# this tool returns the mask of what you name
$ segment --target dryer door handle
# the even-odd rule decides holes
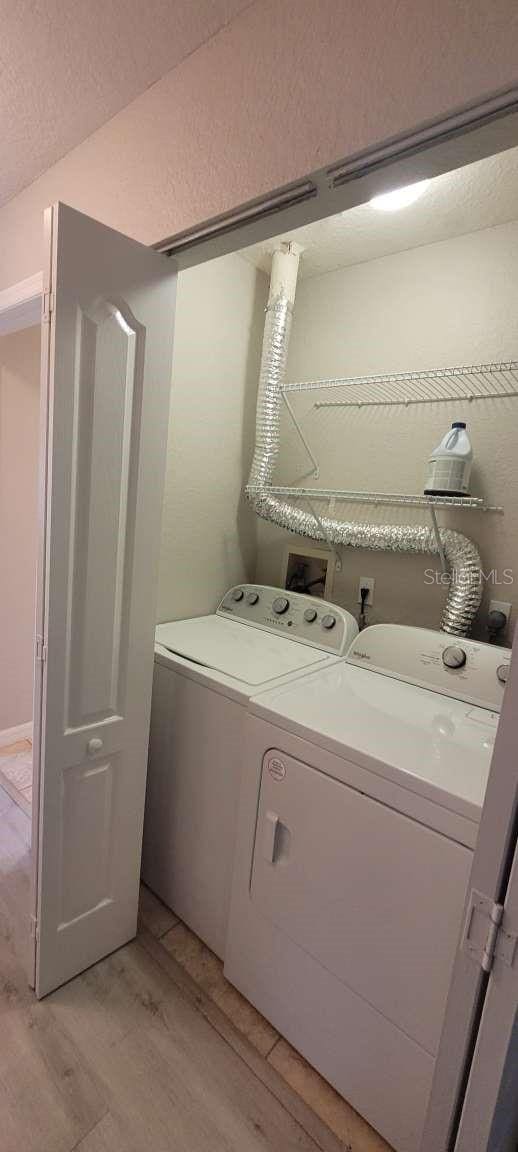
[[[278,816],[275,812],[268,810],[265,815],[263,830],[262,850],[264,859],[268,862],[273,864],[275,861],[277,834],[280,822]]]

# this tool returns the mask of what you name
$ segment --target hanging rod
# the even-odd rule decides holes
[[[341,407],[398,404],[402,405],[496,399],[518,396],[518,361],[505,362],[412,372],[380,374],[358,377],[332,378],[285,384],[283,393],[325,390],[335,391],[342,389],[347,394],[339,398],[317,400],[313,406],[317,409],[331,407]]]

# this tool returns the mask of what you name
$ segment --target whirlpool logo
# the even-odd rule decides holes
[[[277,781],[281,781],[285,779],[286,775],[286,767],[284,763],[281,759],[276,757],[270,760],[268,764],[268,770],[272,778]]]
[[[355,649],[351,652],[353,656],[363,660],[370,660],[371,656],[366,652],[359,650]]]

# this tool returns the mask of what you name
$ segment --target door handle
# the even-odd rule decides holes
[[[103,740],[97,737],[89,739],[87,746],[87,752],[88,756],[93,757],[102,751],[103,747]]]
[[[277,831],[280,822],[277,814],[272,811],[266,811],[263,830],[263,856],[266,861],[273,864],[275,862],[275,858]]]

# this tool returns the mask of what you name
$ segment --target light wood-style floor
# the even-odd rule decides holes
[[[354,1152],[393,1152],[388,1144],[276,1031],[266,1019],[225,979],[222,963],[199,938],[150,892],[142,885],[141,892],[141,919],[148,922],[161,945],[180,967],[184,976],[184,986],[193,986],[220,1010],[238,1032],[247,1038],[250,1043],[339,1139],[341,1147]]]
[[[8,745],[0,745],[0,785],[10,797],[30,817],[32,800],[32,740],[26,737]]]
[[[30,819],[0,787],[0,1147],[3,1152],[169,1152],[333,1152],[389,1152],[389,1147],[280,1036],[224,978],[221,961],[145,887],[141,890],[140,931],[136,940],[38,1004],[26,983],[23,952],[28,935]]]
[[[148,894],[144,895],[141,933],[137,939],[39,1003],[28,987],[22,962],[29,890],[29,819],[0,788],[0,1147],[3,1152],[315,1152],[338,1152],[347,1146],[340,1142],[204,992],[196,986],[157,936],[168,930],[167,911]]]

